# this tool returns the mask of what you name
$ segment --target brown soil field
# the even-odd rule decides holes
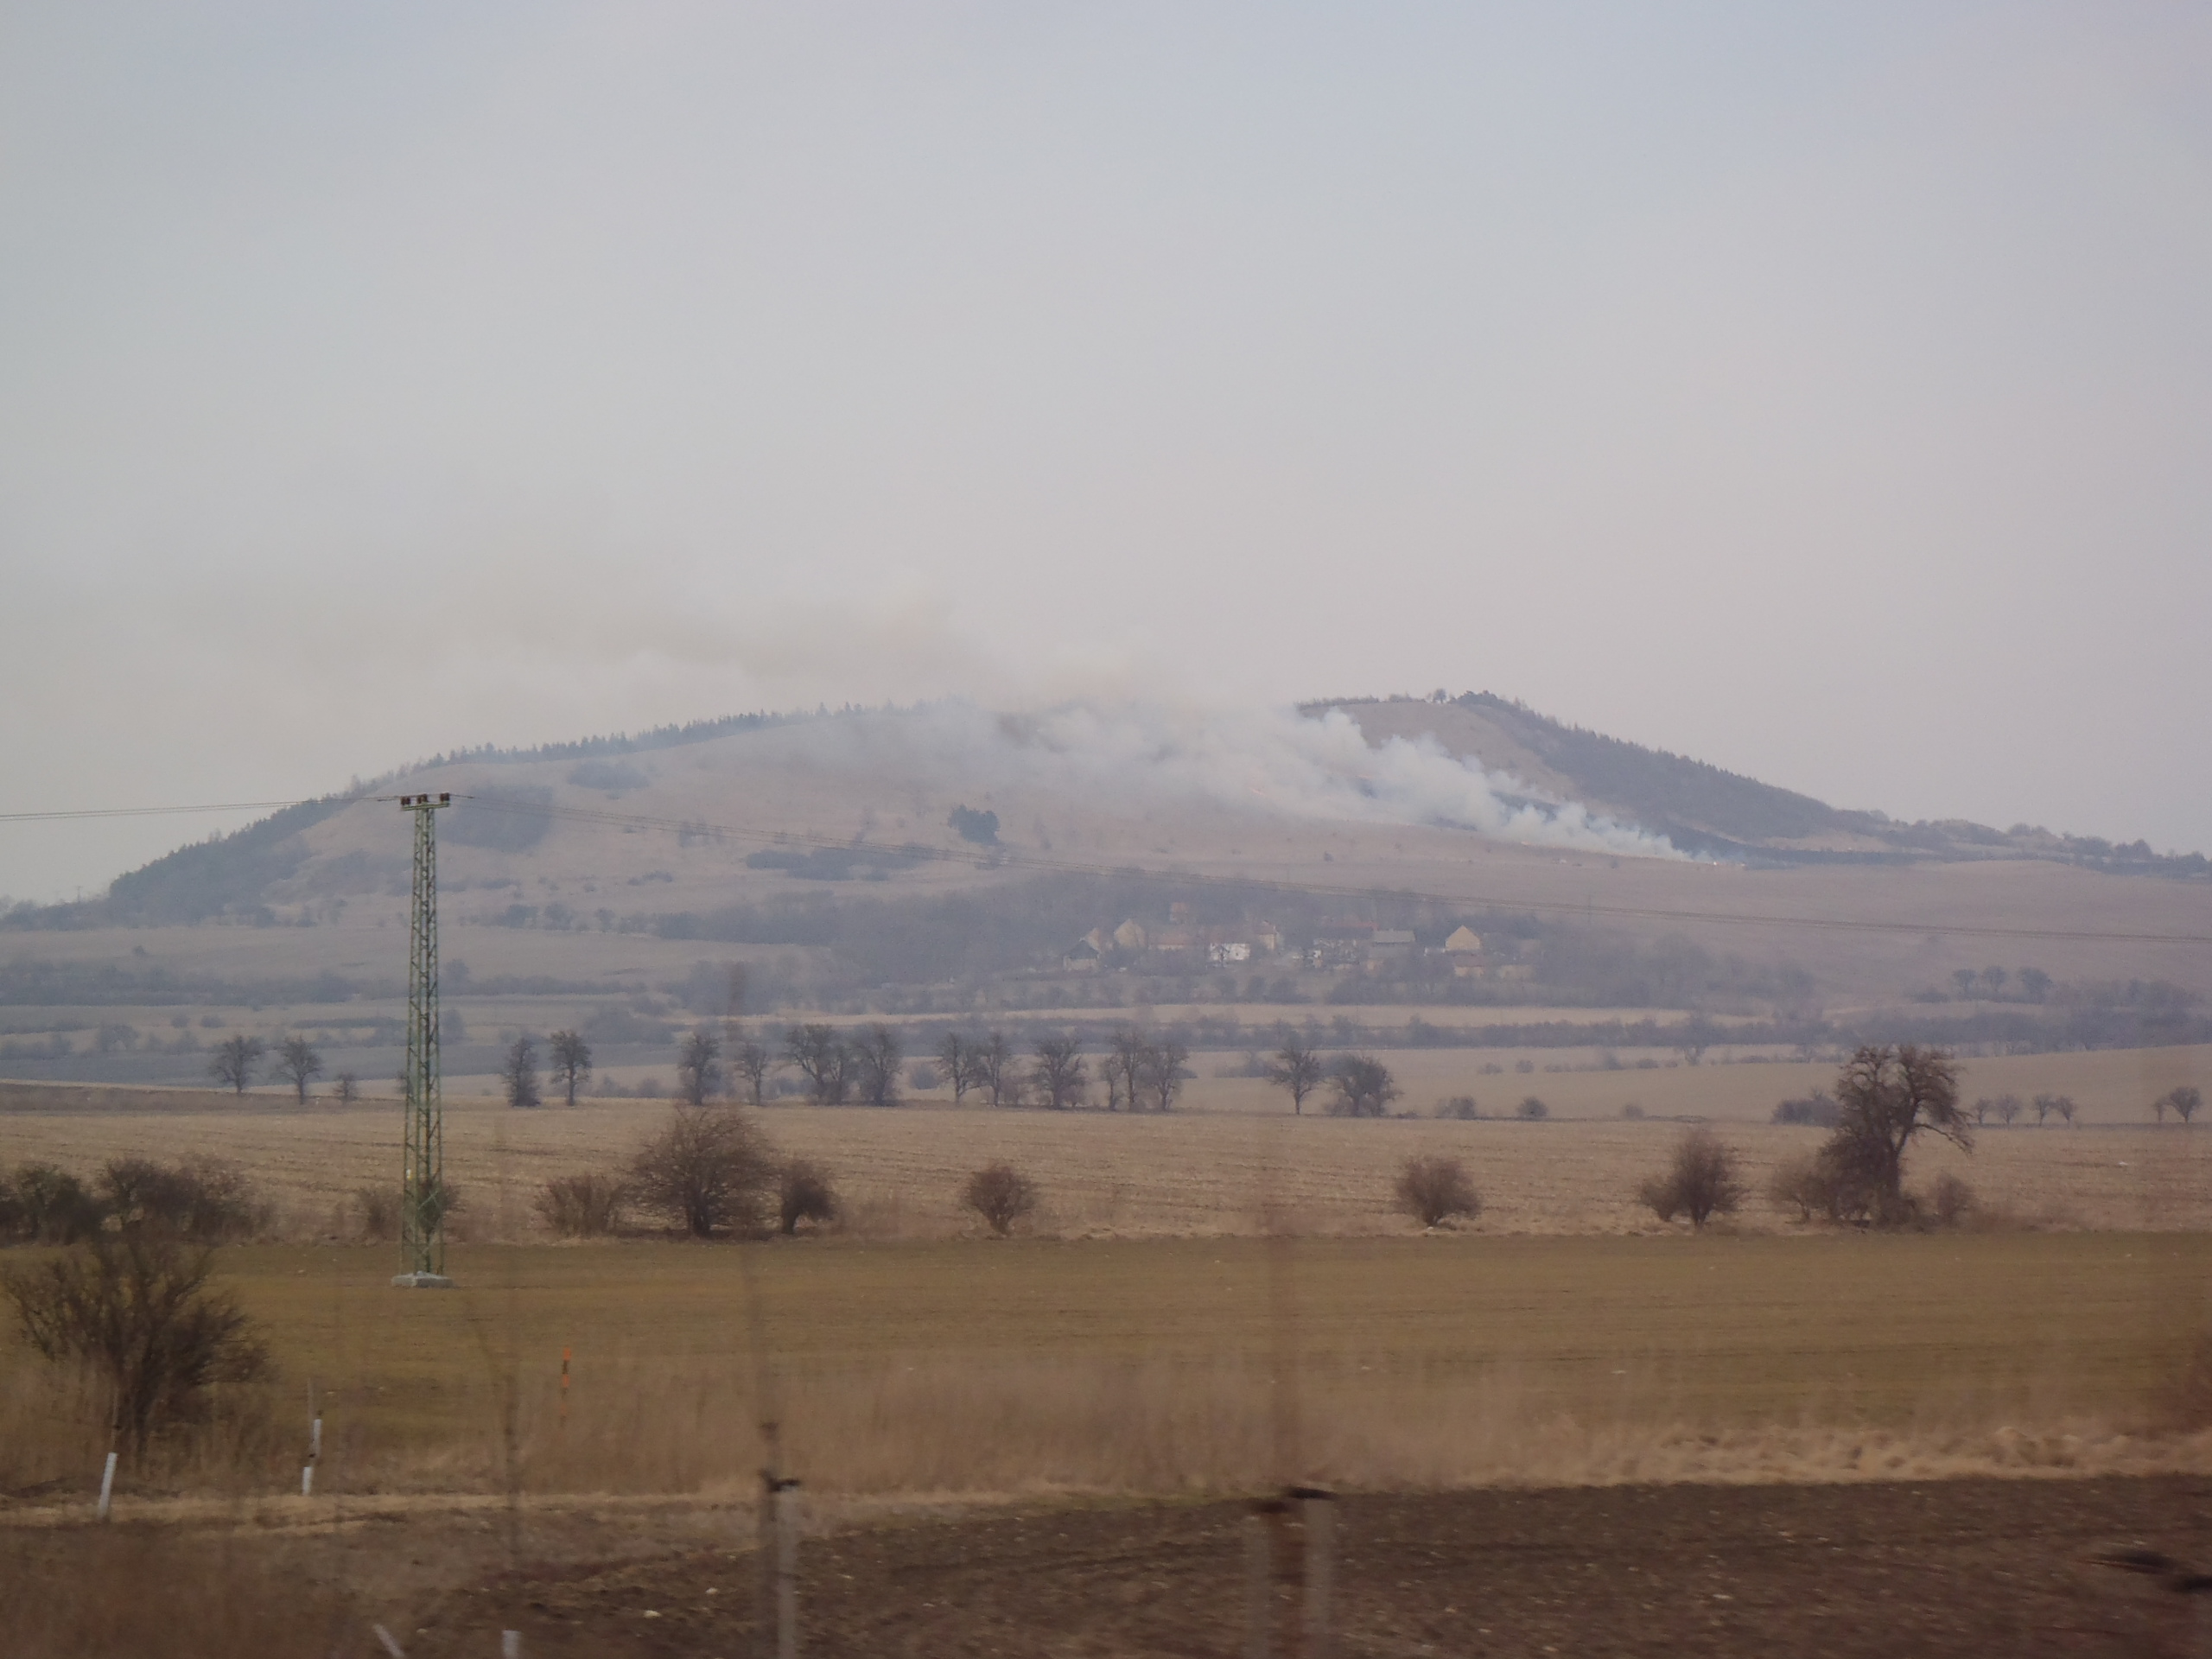
[[[1514,1487],[1428,1494],[1343,1493],[1335,1504],[1332,1614],[1335,1651],[1352,1659],[1427,1654],[1660,1656],[1756,1659],[1776,1654],[2193,1659],[2203,1651],[2206,1596],[2177,1592],[2175,1575],[2108,1565],[2131,1554],[2200,1568],[2212,1557],[2212,1480],[2201,1476],[1741,1486]],[[380,1624],[416,1659],[495,1654],[512,1629],[528,1656],[653,1659],[752,1653],[760,1567],[746,1511],[700,1514],[605,1503],[561,1516],[358,1512],[311,1529],[215,1514],[190,1525],[134,1523],[0,1534],[0,1605],[9,1608],[9,1652],[23,1659],[154,1654],[181,1659],[295,1652],[381,1659]],[[893,1513],[810,1515],[797,1580],[802,1652],[827,1656],[1052,1656],[1055,1659],[1220,1659],[1244,1652],[1245,1503],[909,1506]],[[1273,1611],[1295,1618],[1296,1587],[1277,1584]]]
[[[2202,1652],[2209,1598],[2102,1562],[2121,1550],[2152,1551],[2198,1567],[2212,1561],[2212,1481],[2167,1479],[1716,1489],[1687,1485],[1349,1497],[1334,1504],[1333,1650],[1349,1658],[1424,1654],[1966,1656],[2194,1656]],[[1191,1659],[1243,1652],[1245,1507],[1215,1505],[1035,1511],[843,1531],[802,1547],[798,1586],[804,1650],[822,1656],[1124,1656],[1130,1659]],[[509,1628],[537,1656],[670,1656],[741,1652],[750,1636],[761,1580],[750,1554],[725,1551],[635,1565],[504,1572],[447,1597],[424,1614],[410,1652],[434,1659],[489,1652]],[[1294,1586],[1274,1592],[1279,1629],[1295,1623]]]

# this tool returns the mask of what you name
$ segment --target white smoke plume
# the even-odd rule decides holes
[[[1566,849],[1646,857],[1683,858],[1666,838],[1591,812],[1579,803],[1553,799],[1515,778],[1459,759],[1427,736],[1370,745],[1351,716],[1335,709],[1311,717],[1284,708],[1172,708],[1150,704],[1082,702],[1031,715],[995,715],[965,703],[938,704],[894,721],[899,759],[987,786],[1053,790],[1073,796],[1128,802],[1179,797],[1317,820],[1456,827],[1491,837]],[[888,755],[855,753],[854,764],[896,763]],[[851,731],[863,751],[875,748],[871,738]]]

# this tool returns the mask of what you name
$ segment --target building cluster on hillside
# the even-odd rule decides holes
[[[1494,960],[1479,934],[1460,925],[1439,944],[1423,946],[1412,930],[1383,928],[1359,921],[1328,921],[1306,944],[1293,944],[1275,925],[1266,921],[1211,926],[1192,925],[1188,905],[1178,901],[1163,927],[1128,918],[1114,927],[1095,926],[1063,955],[1061,967],[1068,972],[1093,972],[1145,966],[1166,969],[1260,964],[1337,972],[1385,973],[1425,957],[1443,959],[1458,978],[1526,978],[1531,970],[1522,964]]]

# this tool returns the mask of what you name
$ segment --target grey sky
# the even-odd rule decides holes
[[[541,741],[755,707],[965,695],[1013,704],[1079,693],[1236,700],[1473,687],[1851,804],[2212,848],[2202,700],[2212,582],[2212,22],[2196,7],[2098,5],[1578,6],[14,6],[0,11],[1,810],[305,794],[448,746]],[[0,892],[40,897],[92,886],[208,824],[0,830]]]

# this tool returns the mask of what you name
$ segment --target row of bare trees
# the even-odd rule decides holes
[[[1326,1062],[1318,1052],[1293,1039],[1277,1051],[1265,1073],[1268,1080],[1288,1092],[1296,1115],[1302,1115],[1304,1102],[1325,1085],[1332,1090],[1326,1109],[1332,1115],[1379,1118],[1403,1092],[1382,1061],[1366,1054],[1347,1054]]]

